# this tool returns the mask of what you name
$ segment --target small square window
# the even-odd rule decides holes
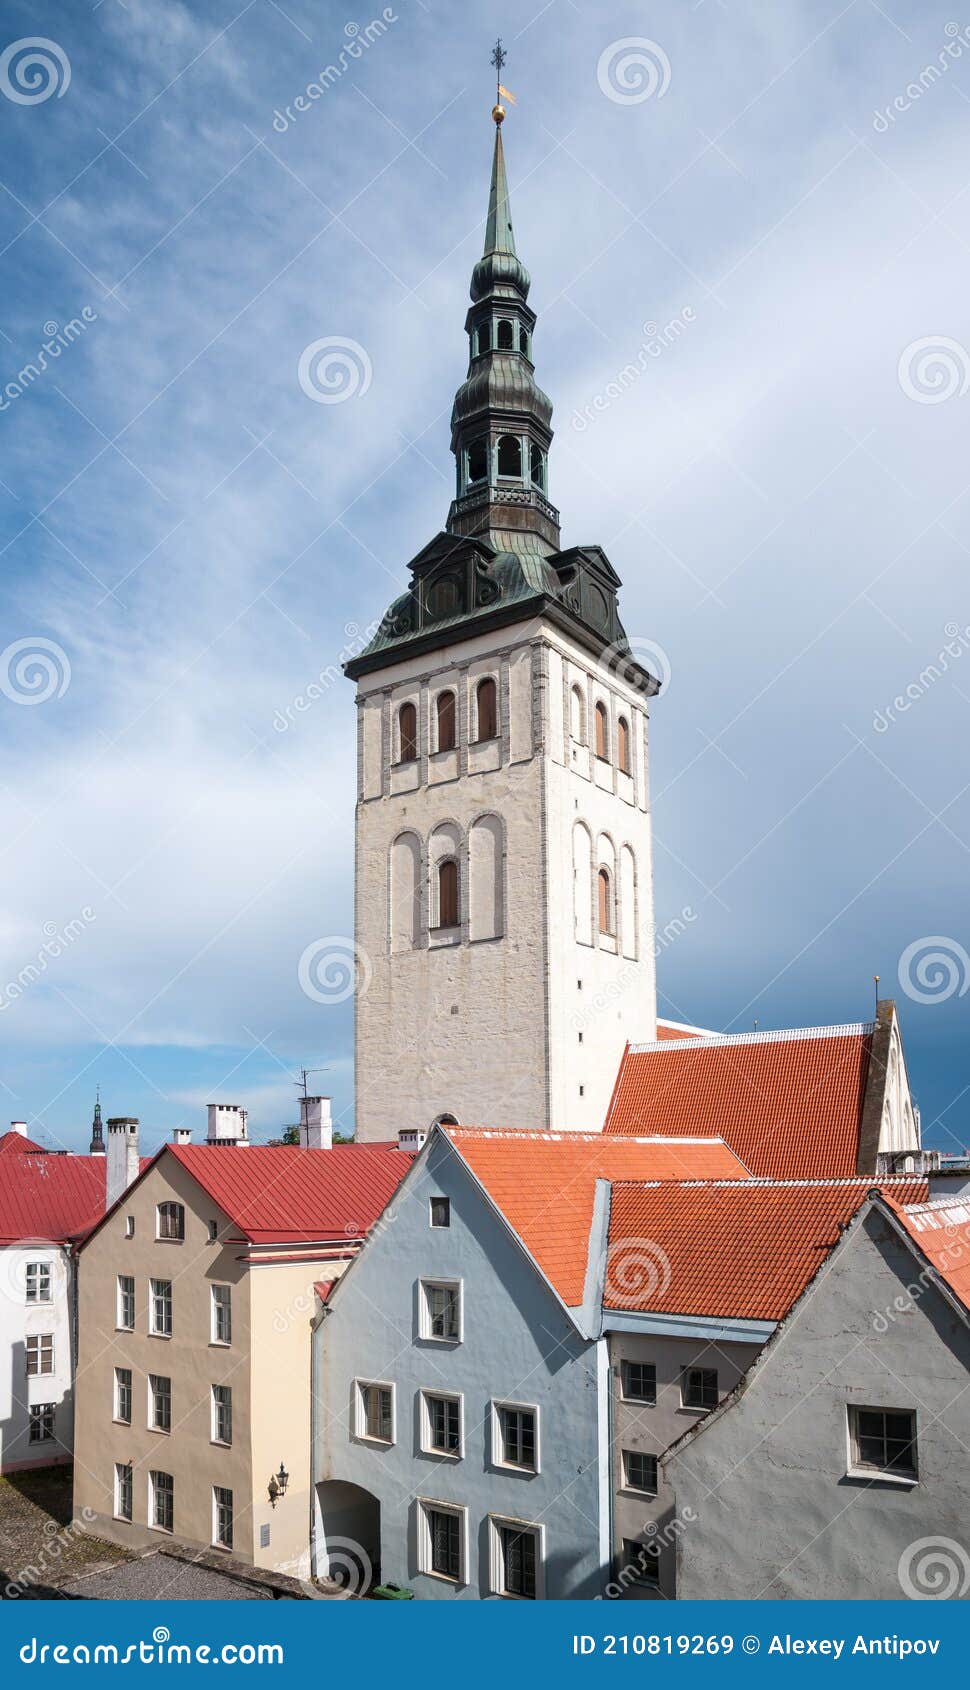
[[[26,1370],[27,1376],[49,1375],[54,1372],[53,1334],[27,1336],[25,1346]]]
[[[44,1304],[52,1302],[52,1279],[51,1262],[27,1262],[25,1279],[26,1287],[26,1302],[32,1304]]]
[[[460,1397],[429,1392],[422,1392],[422,1445],[424,1452],[459,1457],[462,1453],[462,1407]]]
[[[181,1202],[167,1201],[156,1205],[156,1238],[165,1241],[183,1241],[185,1236],[185,1210]]]
[[[392,1445],[395,1441],[394,1388],[390,1383],[357,1380],[355,1384],[355,1433],[357,1437],[371,1442]]]
[[[637,1451],[623,1450],[622,1455],[624,1485],[626,1489],[653,1495],[657,1494],[658,1480],[658,1467],[656,1455]]]
[[[688,1368],[683,1370],[681,1377],[682,1407],[707,1411],[717,1406],[718,1400],[718,1375],[716,1369],[702,1368]]]
[[[848,1410],[851,1456],[852,1466],[869,1474],[913,1480],[917,1478],[917,1427],[915,1410],[881,1409],[849,1405]]]
[[[650,1588],[658,1589],[660,1582],[660,1551],[658,1545],[641,1543],[636,1540],[623,1539],[623,1558],[624,1568],[637,1584]]]
[[[492,1419],[493,1459],[496,1464],[533,1474],[539,1471],[538,1409],[534,1406],[500,1402],[494,1402]]]
[[[445,1342],[461,1342],[461,1296],[460,1285],[453,1281],[443,1282],[423,1280],[420,1285],[420,1337]]]
[[[433,1228],[450,1228],[450,1198],[442,1196],[431,1196],[430,1201],[430,1223]]]
[[[657,1386],[655,1365],[631,1361],[622,1361],[621,1366],[621,1392],[624,1400],[652,1404],[656,1403]]]

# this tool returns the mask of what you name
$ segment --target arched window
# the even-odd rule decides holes
[[[437,925],[440,929],[459,926],[459,893],[458,864],[453,858],[442,860],[438,867],[438,894]]]
[[[533,442],[530,448],[530,470],[532,482],[540,488],[544,488],[544,457],[541,447]]]
[[[469,482],[475,482],[486,478],[488,471],[488,442],[484,437],[471,443],[468,450],[468,474]]]
[[[625,717],[620,715],[617,726],[617,758],[620,771],[626,774],[630,774],[630,757],[629,726]]]
[[[577,744],[586,745],[586,713],[585,702],[582,691],[578,685],[574,685],[571,690],[570,699],[570,730],[572,738]]]
[[[502,319],[497,324],[497,349],[508,350],[514,349],[514,330],[512,321]]]
[[[499,438],[498,447],[498,475],[506,477],[521,477],[521,442],[517,437],[510,435],[504,435]]]
[[[595,751],[598,758],[605,760],[609,758],[609,745],[608,722],[606,707],[602,702],[597,702],[595,709]]]
[[[614,931],[614,913],[611,878],[609,872],[604,868],[600,868],[597,877],[598,901],[598,918],[599,930],[601,934],[612,935]]]
[[[156,1237],[161,1240],[184,1240],[185,1232],[185,1215],[184,1206],[177,1202],[163,1202],[157,1205],[157,1222]]]
[[[402,705],[398,713],[398,733],[399,739],[398,760],[401,764],[417,760],[417,713],[414,703],[407,702]]]
[[[455,693],[447,690],[437,695],[435,706],[437,735],[436,747],[439,752],[455,749],[456,741]]]
[[[493,740],[498,736],[496,683],[493,678],[487,677],[479,682],[476,693],[477,711],[477,737],[479,741]]]
[[[490,324],[487,319],[478,325],[476,337],[477,354],[482,355],[488,351],[490,346]]]
[[[529,333],[525,325],[521,324],[519,330],[519,351],[529,357],[530,353]]]

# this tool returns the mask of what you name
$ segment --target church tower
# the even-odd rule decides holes
[[[451,423],[457,485],[445,528],[410,561],[408,590],[391,605],[369,647],[345,666],[358,688],[358,799],[356,817],[356,941],[360,957],[356,1020],[356,1132],[360,1142],[395,1138],[401,1129],[425,1133],[435,1120],[540,1130],[602,1130],[626,1040],[655,1038],[656,1019],[647,737],[648,703],[659,685],[631,654],[617,611],[618,577],[598,545],[561,546],[558,512],[548,498],[552,405],[535,381],[529,274],[516,252],[502,144],[503,108],[498,105],[484,250],[472,273],[468,373],[455,398]]]

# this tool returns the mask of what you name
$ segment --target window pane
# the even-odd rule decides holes
[[[503,1526],[501,1534],[504,1580],[504,1589],[510,1594],[528,1598],[535,1598],[536,1545],[534,1533]]]
[[[460,1542],[460,1517],[454,1513],[433,1509],[428,1511],[428,1526],[431,1543],[431,1571],[457,1580],[461,1573]]]
[[[444,751],[453,749],[456,743],[455,693],[448,691],[438,695],[436,702],[437,740],[437,751]]]

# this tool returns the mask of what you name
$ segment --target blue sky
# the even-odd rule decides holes
[[[664,651],[671,681],[652,713],[657,924],[691,913],[659,959],[662,1013],[728,1030],[861,1020],[871,1012],[874,973],[897,1002],[927,1141],[962,1149],[968,1119],[970,574],[970,194],[966,182],[970,40],[945,6],[873,0],[535,7],[408,0],[362,12],[301,0],[17,4],[3,6],[1,47],[42,36],[46,74],[0,56],[0,597],[6,685],[0,697],[0,1079],[7,1112],[58,1143],[83,1143],[97,1081],[109,1113],[139,1114],[149,1146],[217,1098],[249,1105],[257,1137],[293,1118],[293,1071],[305,1061],[346,1125],[352,1118],[351,1005],[313,1002],[297,978],[306,946],[350,931],[355,753],[353,687],[330,680],[305,712],[292,708],[403,587],[407,560],[442,526],[451,492],[448,411],[465,366],[467,280],[481,244],[491,140],[490,43],[501,32],[517,102],[504,129],[519,247],[532,273],[537,376],[556,404],[550,483],[567,543],[600,542],[623,579],[622,613],[634,646]],[[325,336],[356,343],[368,378],[342,404],[313,403],[297,379],[303,349]],[[338,68],[319,98],[293,104],[329,63]]]

